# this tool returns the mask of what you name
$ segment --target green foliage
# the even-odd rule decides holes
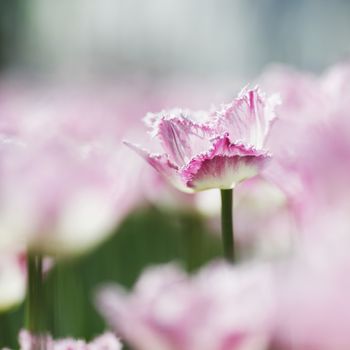
[[[148,266],[173,261],[177,261],[185,266],[191,272],[211,259],[221,254],[221,243],[213,233],[209,232],[202,218],[195,213],[166,211],[151,207],[146,207],[138,210],[129,216],[112,236],[94,251],[87,255],[68,261],[58,263],[49,273],[46,284],[47,323],[50,330],[55,337],[73,336],[89,339],[106,329],[106,325],[95,309],[93,303],[94,292],[99,285],[113,281],[130,288],[143,270]],[[7,346],[13,348],[17,347],[17,332],[23,325],[24,316],[23,305],[17,309],[0,316],[0,347]]]

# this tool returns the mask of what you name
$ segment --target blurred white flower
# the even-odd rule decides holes
[[[18,250],[8,250],[0,252],[0,312],[6,310],[23,301],[25,296],[26,288],[26,270],[25,257],[22,251]]]

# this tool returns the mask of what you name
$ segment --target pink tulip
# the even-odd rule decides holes
[[[252,90],[244,89],[231,104],[223,105],[220,109],[210,112],[194,112],[182,110],[174,110],[148,115],[145,119],[146,124],[151,128],[151,135],[158,139],[163,152],[159,154],[153,154],[131,143],[125,143],[139,154],[171,183],[179,189],[185,192],[194,192],[213,188],[232,189],[238,183],[247,178],[255,176],[270,157],[264,146],[272,121],[275,117],[274,108],[278,100],[273,96],[266,99],[257,88]]]

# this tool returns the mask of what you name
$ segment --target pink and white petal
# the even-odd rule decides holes
[[[119,340],[114,334],[110,332],[107,332],[96,338],[90,343],[89,342],[87,350],[120,350],[122,349],[122,345]]]
[[[29,332],[29,331],[22,329],[24,330],[21,330],[18,337],[18,341],[20,346],[20,350],[24,350],[41,349],[54,350],[53,341],[50,335],[34,335]]]
[[[190,188],[189,188],[184,184],[178,171],[178,167],[169,160],[166,154],[152,154],[137,145],[124,141],[124,144],[134,151],[144,159],[158,172],[169,182],[174,186],[181,191],[190,193],[194,191]]]
[[[187,118],[185,112],[179,111],[177,116],[170,118],[164,118],[159,121],[156,135],[159,139],[165,151],[169,156],[172,161],[180,167],[184,166],[189,161],[197,154],[204,152],[210,149],[211,145],[210,139],[214,136],[214,132],[208,125],[196,123]]]
[[[230,143],[227,135],[217,139],[214,144],[212,150],[206,154],[203,154],[193,159],[182,171],[182,177],[187,186],[191,188],[195,191],[200,191],[213,188],[226,189],[232,189],[240,182],[246,179],[256,176],[261,168],[270,157],[266,152],[261,151],[257,151],[251,148],[247,148],[243,145],[236,145]]]
[[[250,145],[258,149],[263,148],[267,136],[272,122],[276,116],[274,110],[279,103],[279,99],[277,95],[273,95],[267,98],[263,95],[257,87],[251,90],[243,89],[239,95],[231,104],[223,105],[222,109],[217,114],[217,119],[216,121],[218,130],[223,130],[229,133],[231,141],[235,143],[240,142]]]
[[[157,113],[153,113],[151,112],[147,113],[143,120],[146,126],[150,129],[150,133],[151,137],[156,137],[159,131],[159,124],[160,124],[162,120],[168,120],[178,116],[181,115],[182,111],[180,108],[172,108],[174,109],[167,110],[163,110]]]
[[[232,157],[224,156],[216,156],[213,158],[204,160],[196,173],[191,176],[191,180],[187,181],[187,186],[196,191],[201,191],[214,188],[225,189],[232,189],[240,182],[246,179],[252,178],[258,174],[261,163],[264,161],[264,156],[257,157],[251,156],[230,156]]]
[[[198,111],[189,110],[189,109],[174,108],[167,111],[162,111],[158,113],[147,113],[143,120],[146,125],[151,129],[151,136],[157,135],[160,121],[165,119],[168,120],[179,118],[189,121],[195,124],[210,124],[214,111],[210,111],[210,112],[202,110]]]
[[[122,345],[117,337],[111,332],[107,332],[99,336],[89,343],[83,340],[79,339],[67,338],[55,340],[54,341],[50,335],[41,335],[39,336],[31,334],[28,330],[21,330],[19,334],[19,339],[20,349],[23,350],[43,349],[50,350],[121,350]]]

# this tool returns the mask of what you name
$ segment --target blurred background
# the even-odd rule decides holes
[[[305,69],[319,70],[349,55],[350,3],[345,0],[297,0],[293,1],[283,0],[224,0],[214,1],[156,0],[149,2],[138,0],[123,1],[119,0],[67,0],[57,1],[33,0],[24,2],[19,0],[1,0],[0,17],[0,59],[2,72],[17,71],[33,76],[49,78],[76,79],[91,77],[127,77],[138,75],[161,79],[180,75],[204,78],[221,77],[225,79],[236,77],[247,79],[254,77],[268,64],[275,62],[289,63]]]
[[[88,87],[95,87],[103,92],[103,86],[118,86],[119,92],[125,87],[130,95],[131,104],[142,96],[142,105],[128,110],[131,120],[138,120],[147,112],[183,104],[187,107],[206,109],[213,102],[220,102],[235,95],[239,87],[256,78],[270,64],[281,63],[317,72],[350,55],[350,1],[342,0],[191,0],[130,0],[126,1],[118,0],[0,0],[0,84],[3,90],[7,85],[44,86],[58,87],[56,94],[68,87],[77,94]],[[106,327],[91,302],[96,286],[105,281],[115,280],[129,288],[143,269],[150,264],[175,260],[182,262],[190,271],[221,253],[220,245],[211,227],[197,211],[184,211],[175,206],[160,207],[144,200],[123,220],[109,240],[88,254],[56,264],[48,277],[48,324],[54,335],[84,337],[90,339]],[[14,309],[0,314],[0,346],[16,346],[17,333],[23,322],[23,304]],[[188,249],[184,251],[184,241],[189,242]],[[97,92],[94,96],[97,104],[100,97]]]

